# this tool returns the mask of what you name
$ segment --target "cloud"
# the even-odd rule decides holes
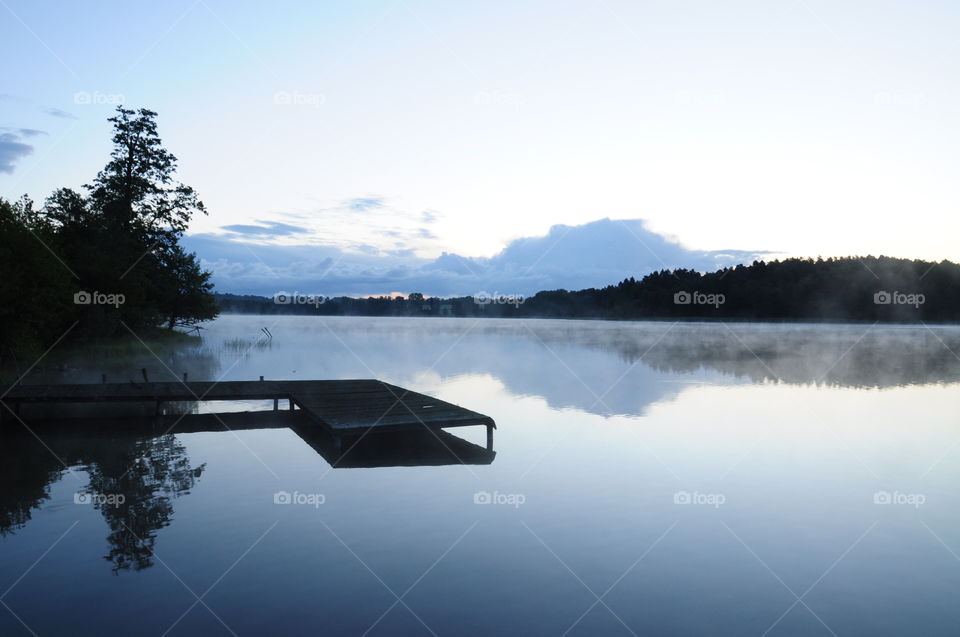
[[[213,272],[213,279],[219,291],[270,295],[278,290],[293,289],[321,294],[362,296],[399,290],[416,291],[438,296],[469,295],[481,291],[529,295],[541,290],[600,287],[665,268],[685,267],[703,271],[750,261],[766,253],[759,251],[726,250],[721,252],[692,250],[675,241],[647,229],[644,220],[601,220],[578,226],[553,226],[544,236],[515,239],[493,258],[476,258],[445,252],[435,259],[422,258],[400,242],[392,250],[361,243],[349,246],[256,244],[248,241],[251,237],[189,235],[183,240]]]
[[[364,211],[384,207],[384,200],[379,197],[362,197],[360,198],[354,198],[344,202],[346,206],[355,211]]]
[[[65,119],[71,119],[75,120],[78,118],[72,114],[57,108],[53,107],[47,107],[40,109],[45,113],[52,116]]]
[[[45,135],[49,134],[45,131],[36,129],[24,128],[16,129],[19,134],[25,137],[32,137],[41,135]]]
[[[43,135],[48,135],[48,132],[42,130],[29,128],[20,128],[4,126],[0,126],[0,132],[5,132],[12,133],[18,136],[28,138]]]
[[[304,234],[310,231],[306,228],[290,224],[279,222],[257,220],[256,223],[262,225],[236,224],[223,226],[223,229],[233,233],[251,236],[252,237],[270,237],[287,236],[295,234]]]
[[[438,212],[430,210],[425,210],[421,215],[421,221],[426,224],[430,224],[436,222],[442,216]]]
[[[230,240],[246,240],[257,244],[337,246],[345,252],[349,252],[387,256],[397,249],[411,249],[426,257],[434,257],[441,252],[438,236],[422,222],[422,212],[410,212],[390,205],[388,201],[379,197],[359,197],[337,201],[330,205],[304,211],[284,212],[271,215],[272,221],[260,219],[224,226],[222,230]]]
[[[33,146],[20,142],[21,135],[17,133],[8,132],[0,133],[0,173],[13,174],[16,163],[33,152]]]

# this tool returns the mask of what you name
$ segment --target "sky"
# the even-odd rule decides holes
[[[199,191],[211,214],[194,220],[190,230],[204,260],[224,269],[250,250],[261,267],[267,263],[257,250],[287,246],[315,266],[324,260],[310,251],[335,254],[356,270],[373,258],[375,278],[395,267],[421,268],[447,255],[496,261],[525,238],[550,237],[551,227],[576,228],[601,240],[591,223],[601,219],[626,220],[638,240],[680,246],[697,265],[709,254],[809,256],[878,255],[960,261],[960,145],[958,76],[960,5],[952,2],[851,2],[796,0],[751,2],[598,0],[461,3],[406,0],[362,2],[45,2],[0,0],[0,196],[44,198],[55,187],[86,184],[108,160],[110,114],[117,103],[156,110],[163,143],[179,158],[179,178]]]

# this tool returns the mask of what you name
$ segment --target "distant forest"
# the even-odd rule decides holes
[[[820,259],[787,259],[730,267],[704,274],[688,269],[663,270],[598,289],[541,291],[530,297],[515,295],[486,295],[445,298],[427,297],[417,292],[404,297],[330,298],[314,294],[282,294],[274,298],[248,295],[216,294],[222,311],[230,313],[378,316],[539,317],[618,319],[651,319],[896,322],[960,322],[960,265],[948,261],[934,262],[869,256]]]

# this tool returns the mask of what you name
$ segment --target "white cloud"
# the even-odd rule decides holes
[[[553,226],[545,236],[517,239],[492,258],[473,258],[446,252],[433,259],[418,256],[411,250],[383,251],[367,244],[344,246],[255,244],[217,235],[192,235],[185,238],[186,247],[197,252],[207,267],[212,269],[219,292],[269,294],[282,289],[294,289],[329,295],[366,295],[387,293],[395,290],[420,291],[429,295],[469,295],[484,290],[528,295],[543,289],[601,287],[631,276],[638,277],[657,269],[683,267],[705,270],[752,260],[762,253],[733,250],[718,252],[691,250],[646,228],[644,220],[601,220],[578,226]]]

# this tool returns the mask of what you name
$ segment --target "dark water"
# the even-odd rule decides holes
[[[960,329],[935,327],[718,325],[544,321],[488,321],[226,316],[211,326],[203,343],[103,360],[95,353],[37,368],[29,379],[98,380],[104,370],[134,379],[142,366],[157,380],[187,371],[194,378],[380,378],[489,414],[498,422],[494,455],[472,464],[436,465],[444,456],[422,439],[400,440],[332,469],[323,449],[265,415],[247,417],[232,431],[202,423],[190,434],[96,424],[36,427],[36,437],[16,427],[0,436],[0,635],[366,635],[956,635],[960,627]],[[463,441],[484,445],[484,431],[452,430]],[[264,325],[275,335],[271,343],[259,339]]]

